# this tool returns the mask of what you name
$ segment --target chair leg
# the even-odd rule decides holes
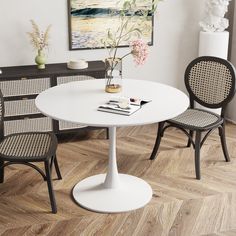
[[[189,137],[188,140],[187,147],[190,147],[191,145],[191,141]],[[189,134],[192,139],[193,137],[193,132],[194,131],[190,130]]]
[[[219,127],[219,132],[221,143],[222,148],[226,162],[230,162],[230,159],[227,148],[225,134],[225,125],[223,122],[222,126]]]
[[[54,193],[52,183],[50,169],[50,164],[48,160],[44,162],[45,166],[45,170],[47,178],[47,182],[49,194],[50,200],[51,205],[52,213],[57,213],[57,209]]]
[[[62,178],[59,167],[57,160],[57,156],[55,154],[54,161],[55,168],[57,175],[58,179],[62,179]]]
[[[150,160],[154,160],[156,157],[157,152],[159,148],[162,136],[162,132],[165,122],[159,122],[158,127],[157,135],[154,147],[152,153],[150,157]]]
[[[195,147],[195,167],[196,179],[200,180],[201,179],[200,168],[200,156],[201,140],[201,132],[199,131],[196,132]]]
[[[0,183],[3,183],[4,181],[4,169],[3,164],[4,166],[4,161],[0,160]]]
[[[50,173],[52,173],[52,169],[54,161],[54,156],[52,156],[49,162],[50,164]]]
[[[106,139],[109,139],[109,128],[106,128]]]

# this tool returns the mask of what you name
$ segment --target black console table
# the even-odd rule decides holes
[[[35,106],[34,100],[39,93],[46,89],[56,85],[69,82],[96,78],[97,79],[105,77],[105,66],[103,61],[89,61],[87,69],[74,70],[68,69],[66,63],[51,64],[47,64],[45,69],[41,70],[37,69],[36,65],[23,66],[3,67],[1,68],[2,72],[0,75],[0,88],[4,97],[5,112],[4,121],[4,125],[5,135],[18,132],[37,131],[52,131],[57,134],[64,133],[69,133],[74,131],[78,131],[78,129],[87,129],[86,127],[71,123],[53,120],[40,113]]]

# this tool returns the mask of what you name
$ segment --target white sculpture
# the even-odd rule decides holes
[[[227,18],[224,18],[225,13],[229,10],[228,9],[229,1],[232,1],[230,0],[206,0],[206,8],[207,6],[206,16],[203,20],[199,22],[199,25],[202,27],[203,31],[210,32],[221,32],[225,30],[229,26],[229,22]]]

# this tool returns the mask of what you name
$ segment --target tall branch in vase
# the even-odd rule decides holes
[[[148,44],[141,39],[142,35],[152,30],[152,26],[148,26],[140,23],[146,21],[148,17],[152,17],[156,12],[158,3],[161,0],[143,0],[145,1],[137,0],[127,0],[123,1],[119,1],[119,4],[123,4],[122,5],[119,11],[120,24],[117,29],[108,29],[106,38],[102,39],[102,43],[108,51],[109,59],[111,64],[110,67],[110,76],[108,76],[106,87],[112,83],[113,76],[113,72],[119,62],[126,57],[131,54],[134,58],[135,64],[140,65],[144,64],[147,58],[148,52]],[[118,56],[118,48],[125,42],[129,42],[130,48],[129,52],[122,56]],[[117,11],[113,10],[115,11],[111,14],[117,15]],[[137,22],[137,15],[139,20]]]

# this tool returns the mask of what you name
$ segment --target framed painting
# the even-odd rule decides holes
[[[68,10],[69,32],[69,49],[72,50],[90,49],[99,48],[104,48],[102,41],[107,35],[109,30],[118,30],[121,22],[120,13],[123,4],[121,0],[68,0]],[[130,17],[130,25],[134,25],[143,33],[138,36],[150,45],[153,45],[153,15],[151,14],[144,18],[139,15],[140,11],[145,8],[150,7],[150,0],[137,0],[137,5],[138,9],[134,16],[131,18],[129,14],[125,15],[125,17]],[[124,40],[119,44],[122,47],[128,47],[131,40],[137,39],[138,35],[133,35],[131,38]]]

